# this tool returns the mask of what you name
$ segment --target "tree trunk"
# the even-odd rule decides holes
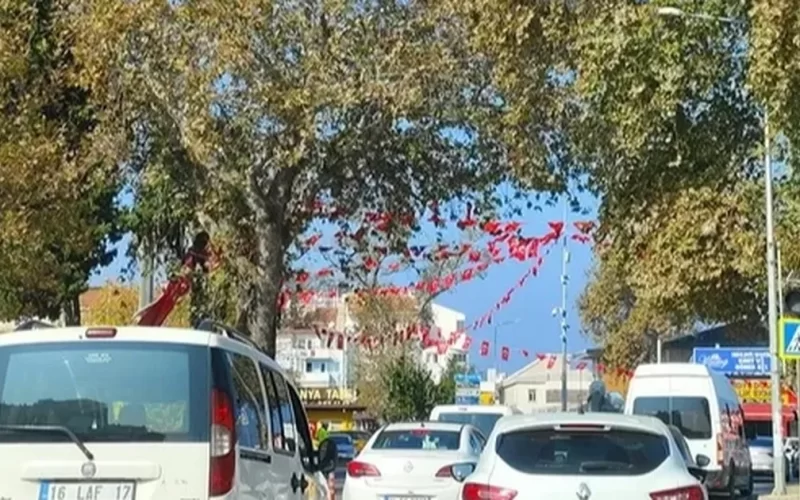
[[[247,314],[248,329],[253,340],[271,357],[275,358],[277,332],[279,324],[280,312],[278,305],[278,300],[281,287],[284,269],[284,255],[280,228],[273,222],[266,222],[260,225],[256,231],[258,242],[258,268],[254,280],[254,300],[250,301]]]
[[[66,300],[62,306],[62,319],[64,323],[64,326],[80,326],[81,322],[81,317],[79,297],[73,297]]]

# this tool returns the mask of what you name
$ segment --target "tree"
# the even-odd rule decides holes
[[[501,61],[491,81],[509,109],[517,110],[510,131],[537,129],[556,149],[561,170],[575,175],[578,187],[588,187],[601,200],[596,238],[597,266],[582,301],[584,326],[594,338],[607,343],[612,360],[625,365],[644,359],[658,336],[670,335],[702,323],[755,320],[764,309],[763,260],[758,148],[762,138],[760,108],[747,84],[751,79],[748,40],[767,38],[780,45],[768,28],[780,9],[788,9],[788,3],[753,9],[763,19],[755,24],[700,21],[689,17],[661,17],[652,3],[633,2],[500,2],[487,14],[485,2],[473,0],[458,7],[472,13],[471,45]],[[747,4],[719,0],[702,3],[702,14],[747,19]],[[697,12],[693,3],[678,3],[690,14]],[[516,133],[517,144],[524,144],[523,134]],[[777,61],[767,52],[769,62],[762,69]]]
[[[127,166],[137,197],[136,230],[140,241],[161,252],[187,227],[204,226],[229,244],[224,251],[231,278],[237,280],[240,322],[268,352],[273,352],[279,313],[277,303],[293,245],[313,220],[344,221],[357,209],[411,216],[413,220],[430,202],[470,195],[476,205],[491,199],[493,186],[506,177],[505,160],[508,156],[490,128],[479,128],[499,108],[496,99],[481,92],[488,86],[490,69],[465,49],[463,22],[427,2],[376,3],[330,0],[310,5],[247,0],[231,5],[157,2],[114,3],[86,0],[75,11],[74,22],[81,27],[77,52],[82,62],[80,80],[103,105],[103,153]]]
[[[442,403],[442,396],[446,394],[433,381],[429,373],[418,361],[407,356],[402,356],[391,361],[381,375],[382,383],[387,389],[387,403],[381,416],[389,422],[398,421],[423,421],[428,419],[434,406]],[[446,402],[452,403],[452,399]]]
[[[119,186],[115,166],[93,155],[90,148],[97,123],[96,112],[87,90],[73,82],[70,77],[77,67],[73,51],[74,27],[65,21],[70,2],[50,0],[38,2],[6,2],[0,5],[0,17],[5,21],[0,34],[0,214],[0,317],[11,320],[25,315],[54,318],[61,314],[69,325],[80,324],[79,295],[86,290],[88,277],[96,267],[108,264],[115,255],[107,246],[119,237],[119,215],[115,201]]]

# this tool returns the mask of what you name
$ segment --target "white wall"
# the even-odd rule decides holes
[[[503,388],[503,404],[516,406],[525,413],[530,413],[561,408],[560,397],[561,385],[560,372],[552,374],[551,379],[541,382],[525,381],[517,382]],[[569,406],[573,407],[580,402],[585,402],[588,395],[588,388],[593,379],[588,371],[569,370],[568,374],[567,387],[569,395]],[[551,397],[548,402],[548,391]]]
[[[422,365],[429,370],[434,381],[439,383],[450,362],[454,358],[461,362],[468,363],[468,352],[463,348],[467,335],[461,334],[453,345],[448,346],[447,350],[444,354],[440,354],[437,346],[425,348],[421,354]],[[433,338],[449,339],[451,333],[464,331],[465,315],[458,311],[436,304],[431,304],[431,311],[434,328],[431,334]]]

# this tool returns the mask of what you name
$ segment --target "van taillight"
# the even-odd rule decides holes
[[[716,444],[717,442],[716,451],[716,455],[717,465],[722,465],[724,461],[724,449],[723,434],[719,433],[716,436]]]
[[[211,399],[210,465],[209,496],[217,496],[227,494],[233,486],[235,471],[235,421],[233,407],[231,399],[225,392],[218,389],[213,389]]]

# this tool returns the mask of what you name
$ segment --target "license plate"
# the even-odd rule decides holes
[[[390,496],[384,496],[385,500],[430,500],[431,496],[399,496],[394,495]]]
[[[135,500],[135,484],[131,482],[84,482],[76,483],[54,482],[43,482],[40,486],[39,496],[38,500]]]

